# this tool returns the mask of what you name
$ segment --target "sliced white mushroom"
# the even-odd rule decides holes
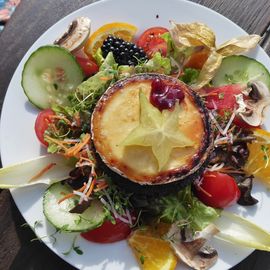
[[[250,92],[237,95],[236,96],[236,101],[239,106],[237,110],[238,113],[245,122],[252,126],[258,126],[262,124],[264,115],[263,114],[266,107],[270,105],[270,92],[268,88],[263,82],[259,81],[252,81],[254,82],[251,82]],[[244,99],[244,94],[248,95],[250,99],[246,100]]]
[[[91,24],[91,20],[89,18],[85,17],[79,17],[73,21],[69,26],[69,27],[65,33],[53,43],[67,49],[71,52],[77,51],[77,50],[81,49],[88,38],[90,33]]]
[[[181,230],[177,225],[173,224],[170,229],[168,233],[168,239],[176,254],[180,259],[182,261],[192,268],[198,270],[204,270],[208,269],[214,265],[218,258],[218,254],[216,250],[211,247],[205,245],[206,243],[211,237],[219,232],[215,225],[211,224],[202,231],[197,233],[194,237],[187,236],[186,233]]]

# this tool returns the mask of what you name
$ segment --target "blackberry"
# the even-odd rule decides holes
[[[120,65],[127,65],[134,66],[138,64],[138,60],[143,61],[147,60],[147,58],[146,54],[143,49],[132,43],[124,41],[123,39],[112,36],[108,36],[106,40],[104,40],[103,44],[101,47],[103,57],[105,58],[109,52],[112,52],[114,56],[116,62]]]

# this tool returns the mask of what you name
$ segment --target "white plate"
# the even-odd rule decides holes
[[[169,27],[169,20],[174,20],[178,22],[191,22],[195,21],[204,22],[212,28],[217,36],[217,44],[239,35],[246,34],[243,30],[226,18],[211,10],[191,2],[176,0],[165,1],[161,0],[138,0],[134,1],[120,0],[110,0],[98,2],[80,9],[62,19],[42,35],[32,46],[19,65],[10,83],[3,107],[1,122],[1,153],[3,166],[38,156],[44,152],[36,138],[33,127],[38,110],[33,107],[27,100],[20,85],[22,68],[30,53],[42,45],[52,43],[63,31],[72,20],[79,16],[87,16],[92,19],[92,26],[93,30],[105,23],[117,21],[129,22],[135,24],[142,31],[151,26],[162,26]],[[121,270],[125,269],[134,270],[139,268],[126,241],[105,245],[91,243],[79,237],[76,244],[85,252],[80,256],[73,252],[68,256],[62,255],[70,246],[73,235],[62,234],[57,236],[57,241],[54,246],[49,238],[43,239],[47,246],[63,259],[79,269],[96,270]],[[37,219],[43,221],[43,226],[38,228],[37,233],[40,236],[48,235],[55,230],[45,221],[42,211],[42,195],[45,189],[44,185],[21,189],[12,191],[13,197],[19,209],[28,223],[32,226]],[[259,199],[258,205],[247,208],[236,206],[232,210],[243,215],[268,231],[270,227],[270,219],[266,218],[269,214],[270,199],[267,195],[266,189],[257,183],[254,189],[254,196]],[[217,264],[211,269],[227,269],[235,265],[245,258],[253,250],[241,248],[215,240],[213,242],[220,255]],[[270,69],[270,60],[262,48],[258,48],[250,55],[263,63]],[[179,265],[177,269],[186,269],[183,265]],[[270,119],[266,125],[270,129]]]

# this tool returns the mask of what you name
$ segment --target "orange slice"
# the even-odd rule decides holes
[[[135,256],[139,263],[141,269],[146,270],[174,270],[176,267],[177,259],[169,243],[166,241],[156,236],[151,236],[151,232],[148,230],[145,231],[137,230],[131,236],[128,241],[132,249]]]
[[[253,132],[257,139],[256,141],[251,143],[252,144],[248,144],[249,153],[249,157],[244,169],[245,169],[246,173],[251,174],[252,174],[257,177],[263,182],[269,186],[270,186],[270,132],[267,131],[262,129],[254,129]]]
[[[94,55],[98,49],[102,46],[104,40],[110,35],[112,35],[123,39],[126,41],[130,42],[133,38],[135,34],[137,31],[137,27],[134,25],[128,23],[122,22],[115,22],[107,24],[106,24],[101,27],[94,32],[90,37],[86,43],[84,49],[85,53],[89,55],[89,54]]]
[[[267,131],[259,128],[256,128],[252,130],[254,135],[256,136],[258,142],[261,143],[270,144],[270,132]]]

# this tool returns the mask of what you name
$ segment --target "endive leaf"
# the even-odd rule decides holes
[[[239,36],[241,37],[234,38],[224,43],[217,48],[216,52],[220,54],[225,57],[225,56],[229,56],[246,52],[251,49],[255,47],[258,43],[260,41],[261,37],[258,35],[252,34],[254,35]]]
[[[214,223],[220,231],[216,236],[218,238],[225,241],[238,245],[250,248],[261,250],[270,251],[270,233],[248,220],[235,214],[226,211],[222,211],[220,217],[221,218],[216,219]]]
[[[69,177],[69,172],[73,169],[75,164],[74,160],[69,160],[60,155],[46,155],[44,156],[40,156],[34,159],[15,164],[4,168],[0,169],[0,188],[5,189],[20,187],[28,186],[40,183],[50,185],[53,183],[63,180]]]

